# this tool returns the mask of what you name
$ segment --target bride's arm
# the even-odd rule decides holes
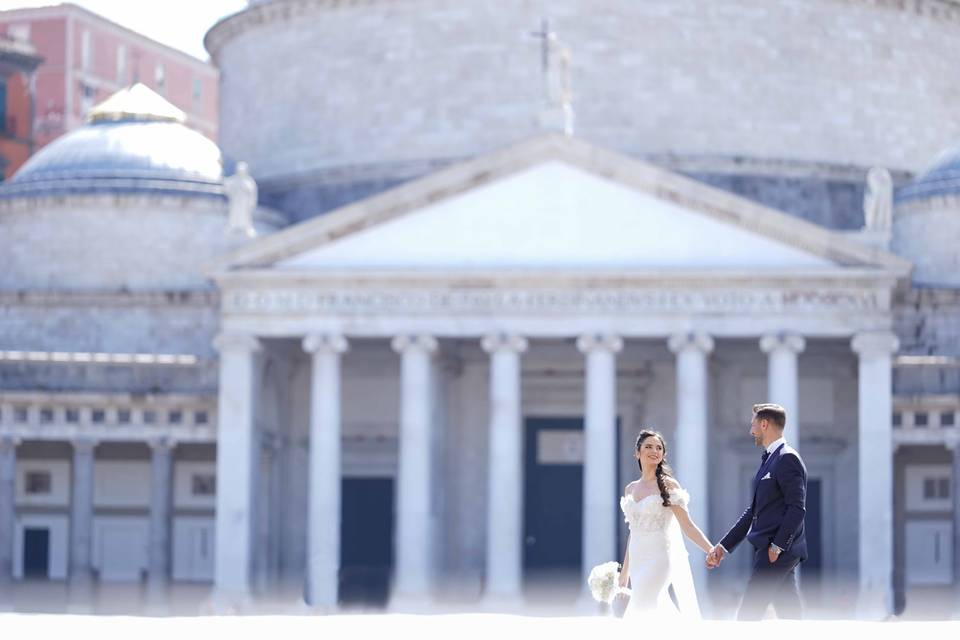
[[[620,573],[620,578],[619,585],[622,587],[627,587],[629,582],[629,554],[630,538],[628,533],[628,536],[624,558],[624,559]]]
[[[700,529],[691,519],[688,512],[684,507],[678,506],[671,506],[672,509],[684,534],[706,553],[710,553],[713,546]]]

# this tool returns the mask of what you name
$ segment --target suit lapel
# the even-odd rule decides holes
[[[768,458],[764,464],[763,464],[755,477],[754,486],[754,490],[752,506],[755,508],[757,494],[760,484],[762,478],[773,464],[774,460],[779,454],[785,444],[781,444]]]

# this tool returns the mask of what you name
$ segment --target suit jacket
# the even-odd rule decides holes
[[[797,557],[802,561],[807,560],[807,548],[804,530],[806,483],[807,476],[805,466],[798,452],[787,445],[782,445],[770,455],[755,477],[753,501],[720,543],[730,552],[745,538],[757,549],[766,548],[772,543],[783,549],[782,556]]]

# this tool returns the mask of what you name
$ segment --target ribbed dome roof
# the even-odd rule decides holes
[[[946,151],[940,155],[930,168],[915,179],[897,191],[897,201],[902,202],[954,195],[960,195],[960,145]]]
[[[222,170],[220,149],[211,141],[183,124],[183,112],[144,85],[137,84],[112,96],[91,111],[86,125],[62,136],[35,154],[9,181],[0,187],[0,197],[6,198],[83,193],[145,192],[222,196]]]

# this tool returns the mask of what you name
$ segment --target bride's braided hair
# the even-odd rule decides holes
[[[643,442],[650,437],[656,437],[660,442],[663,448],[663,458],[656,468],[656,478],[659,491],[665,508],[671,506],[668,489],[666,483],[667,478],[674,478],[672,469],[666,462],[667,447],[664,437],[658,432],[645,429],[640,432],[636,442],[636,451],[640,450]],[[642,475],[642,464],[638,458],[638,464]]]

